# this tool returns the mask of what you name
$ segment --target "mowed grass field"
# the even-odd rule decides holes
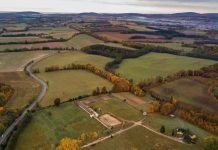
[[[86,34],[80,34],[76,36],[70,40],[66,42],[65,43],[65,47],[73,47],[77,49],[80,49],[87,46],[98,44],[102,44],[104,42],[93,37]]]
[[[92,91],[98,87],[103,88],[101,87],[106,86],[109,91],[111,89],[113,85],[108,81],[94,74],[87,71],[79,70],[73,71],[63,71],[47,73],[43,73],[37,74],[41,79],[47,82],[48,82],[48,90],[45,96],[41,102],[40,103],[41,107],[52,105],[54,104],[54,99],[56,98],[60,98],[62,102],[70,99],[76,97],[89,94],[92,94]]]
[[[177,72],[181,70],[186,70],[193,69],[191,70],[199,69],[202,67],[211,65],[217,63],[216,61],[208,60],[204,59],[200,59],[182,56],[178,56],[169,54],[151,53],[132,59],[125,59],[120,65],[116,72],[129,79],[132,79],[137,82],[137,81],[141,81],[150,78],[154,78],[158,76],[162,76],[164,77],[170,74],[176,73]]]
[[[143,118],[143,116],[141,112],[122,100],[111,96],[111,98],[110,99],[98,101],[94,103],[93,104],[92,102],[90,106],[94,109],[99,109],[102,111],[99,113],[103,114],[107,114],[108,113],[113,115],[119,119],[123,119],[133,121],[137,121]]]
[[[92,118],[85,112],[77,106],[72,103],[66,103],[56,107],[52,107],[35,112],[31,121],[19,136],[15,148],[17,150],[31,150],[35,149],[39,150],[40,149],[51,150],[55,149],[55,148],[61,139],[67,137],[76,139],[83,133],[94,132],[98,132],[99,137],[105,134],[104,132],[105,128],[99,123],[94,119]]]
[[[194,49],[193,48],[187,47],[182,47],[182,43],[142,43],[145,44],[157,46],[160,46],[170,48],[176,50],[185,51],[186,52],[190,52]]]
[[[171,97],[169,96],[173,96],[179,101],[180,101],[196,106],[201,107],[205,109],[208,109],[213,111],[217,111],[218,109],[218,104],[216,98],[211,95],[208,91],[209,87],[207,85],[200,83],[199,82],[187,79],[181,79],[174,81],[152,89],[152,91],[161,95]]]
[[[53,66],[58,66],[63,67],[64,65],[73,64],[71,63],[78,64],[91,64],[102,69],[104,69],[104,68],[107,63],[112,61],[113,59],[106,57],[95,55],[88,54],[80,52],[66,52],[62,53],[58,53],[43,60],[34,65],[33,68],[39,68],[41,72],[44,72],[44,70],[46,67]]]
[[[42,57],[47,55],[52,52],[46,51],[34,51],[36,52],[30,51],[32,52],[14,52],[0,53],[0,72],[5,72],[22,71],[24,68],[25,64],[26,64],[33,59]]]
[[[203,148],[198,147],[194,145],[181,144],[165,138],[153,133],[142,127],[137,126],[119,135],[104,141],[103,142],[89,148],[86,149],[91,150],[133,150],[134,148],[138,150],[190,150],[203,150]]]
[[[4,73],[0,73],[0,79],[1,83],[5,83],[6,84],[11,85],[14,90],[14,94],[8,102],[6,106],[8,108],[21,109],[28,105],[31,102],[38,96],[40,90],[40,86],[37,81],[36,81],[29,77],[23,72],[8,72]]]
[[[187,122],[186,121],[179,118],[173,118],[166,116],[165,116],[158,114],[149,114],[144,120],[144,124],[147,126],[152,127],[150,128],[157,130],[155,131],[160,131],[161,126],[163,125],[165,126],[166,134],[170,136],[172,135],[172,130],[177,128],[181,128],[188,129],[198,137],[198,140],[197,144],[198,146],[202,146],[204,138],[205,138],[209,136],[215,136],[210,133],[198,127]]]

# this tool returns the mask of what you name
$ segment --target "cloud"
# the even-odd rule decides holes
[[[5,0],[1,2],[0,11],[30,11],[53,12],[95,12],[118,13],[125,13],[129,12],[144,13],[164,13],[187,12],[197,12],[201,13],[214,12],[218,12],[217,5],[218,7],[218,0]]]

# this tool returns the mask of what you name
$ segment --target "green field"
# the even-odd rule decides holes
[[[11,23],[10,24],[6,23],[8,24],[1,23],[0,26],[0,28],[6,28],[6,29],[11,31],[18,30],[24,30],[27,25],[24,23],[13,23],[15,24]]]
[[[191,145],[181,144],[165,138],[153,133],[153,132],[148,131],[148,130],[141,127],[135,127],[125,132],[120,135],[116,136],[105,141],[89,148],[87,149],[94,150],[133,150],[133,148],[137,148],[137,150],[190,150],[202,150],[203,148],[198,147],[194,145]]]
[[[124,46],[121,44],[109,42],[105,43],[102,44],[104,45],[113,47],[124,48],[128,50],[137,50],[135,49],[130,47]]]
[[[13,95],[6,105],[7,108],[21,109],[25,107],[36,98],[39,93],[40,87],[37,81],[36,81],[29,77],[23,72],[8,72],[4,73],[0,73],[0,81],[3,83],[10,85],[15,90]]]
[[[152,91],[161,95],[171,97],[169,96],[173,96],[179,101],[185,102],[185,103],[200,107],[210,110],[217,111],[218,107],[217,101],[215,97],[211,96],[211,95],[208,91],[209,87],[206,85],[192,80],[186,79],[181,79],[168,83],[167,83],[159,87],[153,88]]]
[[[154,32],[155,30],[148,28],[144,26],[138,25],[124,25],[130,29],[138,31],[143,31]]]
[[[104,69],[104,68],[107,63],[112,61],[113,59],[106,57],[94,55],[84,53],[80,52],[66,52],[64,53],[58,53],[43,60],[36,64],[33,68],[39,68],[41,72],[42,71],[44,72],[45,67],[53,66],[53,65],[62,67],[62,66],[74,63],[77,64],[91,64],[102,69]]]
[[[30,61],[35,58],[41,57],[49,54],[51,52],[45,51],[38,51],[34,52],[32,51],[30,52],[12,52],[4,53],[0,53],[0,72],[7,72],[18,71],[22,71],[24,67],[25,63],[26,64]],[[13,60],[15,61],[12,61]]]
[[[51,107],[34,113],[33,119],[31,121],[24,130],[19,136],[15,148],[17,150],[27,150],[40,149],[53,150],[59,142],[59,140],[65,137],[78,138],[82,133],[93,132],[97,132],[99,136],[103,136],[105,128],[99,123],[94,119],[89,117],[89,115],[81,109],[72,103],[66,103],[56,107]]]
[[[23,42],[42,42],[47,41],[50,39],[35,37],[37,36],[31,36],[27,37],[0,37],[0,44],[3,43],[18,42],[16,43]]]
[[[187,47],[182,47],[182,43],[144,43],[142,44],[147,44],[156,46],[160,46],[170,48],[176,50],[185,51],[186,52],[190,52],[194,49],[193,48]]]
[[[101,109],[101,113],[104,114],[108,113],[113,115],[119,118],[127,120],[132,120],[136,121],[142,119],[143,117],[141,112],[128,104],[129,103],[123,102],[123,100],[112,97],[110,99],[102,101],[98,101],[94,103],[91,104],[91,107],[95,109]]]
[[[182,56],[178,56],[169,54],[151,53],[132,59],[125,59],[120,65],[116,72],[127,78],[132,79],[135,81],[141,81],[150,78],[154,78],[158,76],[167,76],[167,75],[175,73],[181,70],[198,69],[202,67],[211,65],[216,63],[216,61],[208,60],[204,59],[200,59]]]
[[[159,131],[162,125],[164,125],[166,130],[166,134],[170,136],[172,135],[172,130],[177,128],[181,128],[188,129],[196,135],[197,135],[198,139],[198,145],[200,145],[202,144],[205,137],[211,136],[213,135],[204,130],[198,127],[187,122],[186,121],[179,118],[171,118],[167,116],[165,116],[158,114],[149,114],[144,121],[144,124],[158,131]]]
[[[66,42],[65,43],[65,47],[73,47],[77,49],[80,49],[87,46],[98,44],[102,44],[104,42],[93,37],[86,34],[80,34],[76,36],[70,40]]]
[[[90,94],[92,94],[92,91],[98,87],[103,88],[101,87],[106,86],[109,91],[111,89],[113,85],[108,81],[94,74],[87,71],[77,70],[75,71],[63,71],[47,73],[43,73],[37,74],[40,78],[47,82],[48,82],[48,90],[45,96],[41,102],[40,101],[40,105],[44,107],[44,106],[53,105],[53,102],[55,98],[60,98],[62,102],[63,101],[66,101],[72,98],[79,96]]]

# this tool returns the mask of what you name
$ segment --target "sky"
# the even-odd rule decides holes
[[[0,11],[30,11],[45,12],[74,13],[86,12],[109,13],[145,13],[147,14],[164,13],[191,12],[206,13],[218,13],[218,0],[0,0]]]

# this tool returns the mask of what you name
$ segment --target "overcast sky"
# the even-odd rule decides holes
[[[134,13],[132,12],[139,13],[164,13],[187,12],[211,13],[218,13],[218,0],[0,0],[0,11],[27,11],[50,12],[61,12],[65,13],[76,12],[76,13],[81,12],[90,12],[111,13]]]

